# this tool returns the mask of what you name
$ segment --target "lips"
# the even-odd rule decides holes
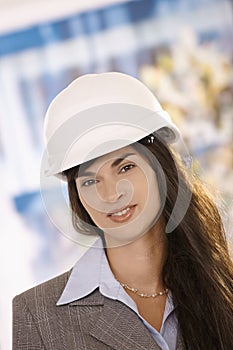
[[[124,222],[130,219],[134,213],[136,205],[130,205],[132,206],[128,206],[113,212],[107,215],[110,219],[111,221],[118,222]]]

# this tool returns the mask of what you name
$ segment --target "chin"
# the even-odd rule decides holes
[[[104,235],[107,243],[111,246],[111,245],[118,246],[126,245],[132,243],[136,241],[140,238],[145,234],[148,232],[146,231],[133,232],[130,230],[124,230],[120,228],[116,228],[118,229],[106,229]]]

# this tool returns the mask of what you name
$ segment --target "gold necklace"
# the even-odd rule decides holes
[[[117,280],[123,288],[132,292],[143,298],[155,298],[159,296],[161,296],[168,293],[169,290],[166,287],[163,291],[159,292],[155,292],[151,294],[144,293],[140,292],[139,291],[137,288],[133,288],[124,283],[123,283],[118,280]]]

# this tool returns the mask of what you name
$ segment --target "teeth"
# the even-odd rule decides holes
[[[117,212],[110,215],[112,216],[121,216],[127,213],[130,209],[129,207],[125,209],[119,212]]]

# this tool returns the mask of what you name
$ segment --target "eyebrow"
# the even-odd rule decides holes
[[[134,153],[127,153],[121,156],[121,157],[116,159],[111,165],[111,168],[114,168],[118,166],[123,160],[129,156],[134,155],[136,154]],[[78,172],[78,177],[91,176],[95,176],[96,174],[97,173],[85,170],[85,168],[80,168]]]
[[[131,155],[135,155],[135,153],[127,153],[123,155],[119,158],[114,161],[111,165],[112,169],[113,168],[117,166],[126,158]]]

